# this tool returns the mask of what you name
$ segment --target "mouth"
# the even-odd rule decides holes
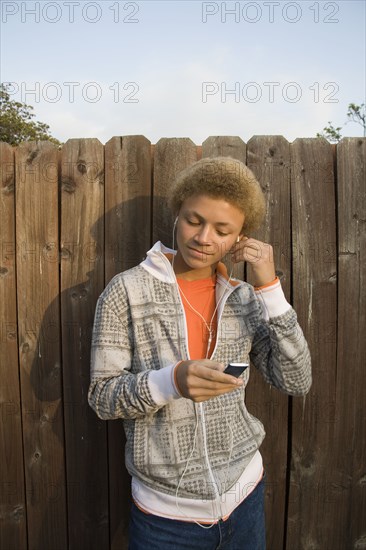
[[[192,254],[202,257],[207,257],[212,255],[212,253],[208,253],[202,250],[201,250],[191,247],[188,246],[187,248],[189,249]]]

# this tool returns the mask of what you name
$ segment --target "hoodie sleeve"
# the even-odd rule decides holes
[[[150,381],[150,376],[154,371],[145,371],[137,373],[131,372],[133,360],[133,341],[131,317],[127,294],[122,281],[114,279],[106,288],[98,300],[95,313],[92,337],[91,356],[91,377],[88,395],[88,402],[99,418],[104,420],[120,418],[129,419],[139,418],[155,412],[172,399],[177,397],[172,388],[170,392],[170,382],[174,365],[170,368],[164,368],[160,374],[160,383],[152,376]]]
[[[312,381],[310,352],[302,330],[298,323],[295,311],[286,300],[280,282],[279,281],[267,288],[259,289],[255,292],[258,302],[259,316],[260,320],[254,335],[250,357],[254,365],[262,374],[266,381],[287,394],[295,396],[305,395],[310,389]]]

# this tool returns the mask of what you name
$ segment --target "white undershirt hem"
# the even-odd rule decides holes
[[[251,493],[262,478],[263,474],[263,464],[262,457],[258,449],[246,468],[235,484],[227,491],[219,497],[219,503],[217,500],[191,499],[162,493],[144,485],[140,480],[135,477],[132,478],[132,497],[137,506],[146,513],[150,513],[157,516],[184,521],[208,523],[213,523],[223,518],[226,519],[245,498]]]

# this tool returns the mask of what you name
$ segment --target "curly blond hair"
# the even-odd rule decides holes
[[[265,199],[259,183],[250,169],[240,161],[229,157],[216,157],[212,158],[204,158],[189,166],[178,174],[169,194],[168,200],[173,213],[178,214],[183,202],[188,198],[192,196],[204,195],[225,200],[241,210],[245,216],[242,232],[249,233],[260,226],[265,216]]]

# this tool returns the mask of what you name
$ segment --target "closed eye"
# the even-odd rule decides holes
[[[187,223],[190,225],[195,226],[199,226],[201,223],[202,222],[189,220],[187,218]]]
[[[186,221],[189,225],[194,226],[200,226],[202,222],[198,220],[193,220],[186,218]],[[228,236],[231,233],[221,231],[218,229],[216,229],[216,232],[219,236],[224,237]]]

